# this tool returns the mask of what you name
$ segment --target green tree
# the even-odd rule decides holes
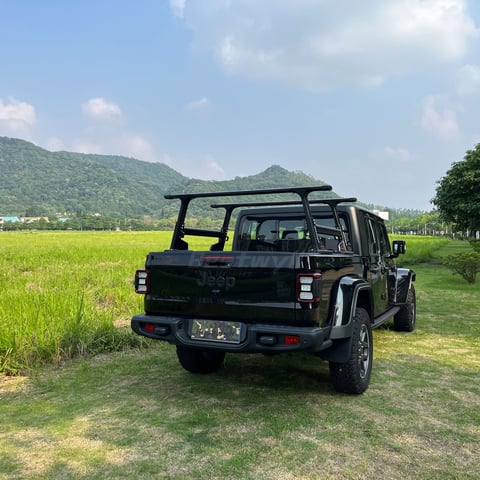
[[[426,212],[420,216],[416,219],[419,225],[418,232],[427,235],[429,234],[432,235],[438,234],[441,230],[443,230],[439,212]]]
[[[473,231],[480,229],[480,144],[477,144],[474,150],[468,150],[463,161],[453,163],[450,169],[447,173],[438,183],[435,197],[432,201],[436,206],[440,212],[442,219],[448,222],[455,223],[459,229],[469,229]]]

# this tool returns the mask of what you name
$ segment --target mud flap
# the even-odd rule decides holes
[[[318,353],[317,355],[324,360],[339,363],[343,363],[348,361],[350,354],[352,339],[352,337],[336,340],[330,349],[326,350]]]

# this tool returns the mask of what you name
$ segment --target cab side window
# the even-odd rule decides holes
[[[389,256],[391,252],[390,251],[390,246],[388,240],[388,236],[385,225],[381,222],[376,222],[377,224],[378,237],[379,239],[380,252],[382,256]]]
[[[375,221],[372,218],[368,217],[366,218],[367,226],[368,246],[370,255],[375,255],[379,253],[379,243],[377,239],[377,234],[375,225]]]

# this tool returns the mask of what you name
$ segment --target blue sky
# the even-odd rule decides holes
[[[357,197],[364,202],[400,208],[430,209],[436,182],[480,140],[480,2],[472,0],[139,0],[135,2],[123,0],[0,0],[0,135],[26,139],[49,150],[122,155],[167,164],[189,177],[220,180],[259,173],[274,163],[293,171],[300,170],[332,185],[338,194]]]

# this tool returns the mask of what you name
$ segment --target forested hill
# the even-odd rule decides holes
[[[168,216],[176,214],[178,206],[175,202],[165,200],[163,196],[167,193],[220,191],[242,190],[291,186],[320,185],[325,183],[301,172],[290,172],[278,166],[273,166],[256,175],[224,181],[203,181],[186,177],[165,164],[146,162],[127,157],[63,152],[51,152],[23,140],[0,136],[0,216],[11,215],[26,216],[51,215],[57,212],[68,212],[86,214],[97,212],[110,217],[132,217],[145,215]]]

